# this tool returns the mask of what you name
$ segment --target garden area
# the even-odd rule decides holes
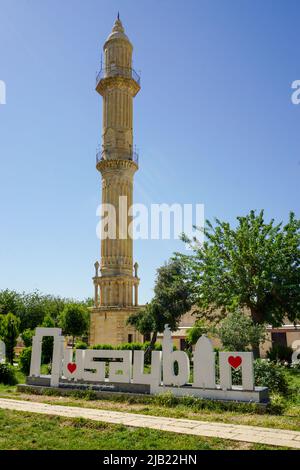
[[[280,327],[287,320],[296,326],[299,319],[299,223],[291,213],[287,226],[265,224],[262,211],[258,216],[253,211],[246,217],[238,218],[239,223],[236,229],[231,229],[228,224],[217,221],[215,228],[208,222],[207,241],[201,246],[194,240],[182,239],[192,246],[191,255],[176,254],[157,271],[153,299],[128,318],[128,323],[149,340],[142,343],[126,343],[114,347],[109,344],[88,345],[90,299],[81,302],[37,293],[27,294],[6,290],[0,292],[0,339],[5,346],[5,354],[0,357],[0,398],[12,398],[27,401],[132,413],[145,415],[206,421],[300,431],[300,368],[298,351],[286,345],[272,344],[265,357],[260,358],[261,346],[266,341],[266,325]],[[270,401],[267,405],[251,403],[221,402],[188,396],[177,398],[170,392],[154,396],[112,393],[99,396],[91,389],[71,391],[68,395],[54,389],[22,388],[30,369],[32,339],[36,326],[61,328],[69,346],[75,349],[127,349],[145,351],[145,372],[151,367],[151,352],[162,348],[158,339],[167,324],[172,331],[177,331],[183,316],[192,310],[196,320],[186,335],[185,350],[191,360],[197,340],[204,334],[222,346],[215,346],[216,378],[218,383],[218,351],[252,351],[254,356],[254,368],[255,386],[269,387]],[[18,448],[59,448],[66,432],[69,437],[68,448],[126,448],[161,449],[165,447],[179,449],[218,448],[241,448],[242,444],[216,439],[201,439],[190,436],[179,436],[168,438],[167,433],[145,429],[133,430],[120,426],[90,423],[83,420],[31,416],[24,413],[2,410],[0,414],[0,449],[12,446],[10,429],[20,429]],[[42,374],[50,375],[53,344],[53,339],[45,337],[42,346]],[[239,368],[232,372],[234,385],[241,383],[241,372]],[[98,432],[99,441],[85,441],[95,428]],[[100,439],[103,432],[107,437],[104,445]],[[259,446],[242,443],[250,448],[259,448]]]

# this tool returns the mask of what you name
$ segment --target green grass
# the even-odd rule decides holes
[[[47,396],[43,395],[15,394],[10,393],[6,397],[45,403],[69,406],[82,407],[106,410],[117,411],[155,416],[190,419],[204,421],[219,422],[231,424],[246,425],[293,430],[300,431],[300,420],[298,416],[289,415],[285,414],[281,416],[252,413],[240,413],[236,411],[225,411],[206,409],[200,410],[194,410],[193,407],[185,405],[177,405],[173,407],[161,406],[155,404],[137,403],[132,403],[132,400],[112,401],[114,400],[96,400],[80,399],[72,397]],[[294,412],[299,412],[299,409]]]
[[[197,437],[141,428],[132,428],[121,425],[115,425],[81,419],[73,419],[4,410],[0,410],[0,450],[105,450],[203,450],[274,449],[274,447],[236,442],[224,439]]]
[[[287,369],[286,374],[288,379],[290,391],[287,397],[283,399],[285,407],[282,415],[261,414],[254,407],[252,410],[241,407],[234,410],[225,410],[212,403],[209,407],[200,409],[195,405],[187,403],[172,403],[165,400],[165,403],[158,403],[158,400],[153,397],[129,397],[131,398],[118,397],[112,394],[108,399],[93,399],[92,393],[80,398],[72,396],[67,396],[63,397],[59,396],[35,395],[17,392],[16,387],[12,387],[0,385],[0,397],[10,398],[70,406],[83,407],[143,414],[148,415],[192,419],[196,420],[248,425],[282,429],[287,429],[300,431],[300,372]],[[24,383],[24,376],[19,375],[19,381]]]

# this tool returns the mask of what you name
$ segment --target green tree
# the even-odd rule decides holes
[[[87,333],[89,324],[89,316],[88,311],[86,306],[76,303],[72,303],[65,306],[60,317],[60,325],[63,330],[65,334],[72,336],[73,340],[72,339],[73,348],[75,343],[75,338],[82,336]]]
[[[23,341],[26,348],[32,346],[32,339],[34,335],[35,331],[30,329],[27,329],[22,332],[21,337]]]
[[[15,291],[11,291],[7,289],[5,290],[0,291],[0,315],[5,315],[9,313],[14,313],[12,314],[18,315],[23,306],[22,298],[20,294],[19,294]]]
[[[204,319],[200,318],[195,321],[195,323],[192,328],[189,329],[186,337],[187,343],[191,345],[195,345],[200,337],[207,334],[209,330],[209,328]]]
[[[236,351],[247,351],[250,346],[257,348],[259,348],[260,343],[264,341],[265,337],[265,326],[260,324],[255,324],[250,316],[244,314],[238,311],[229,313],[227,317],[222,321],[220,325],[216,330],[217,333],[223,345],[227,350]]]
[[[16,345],[19,334],[20,321],[18,317],[16,317],[13,313],[9,313],[3,317],[1,324],[1,337],[5,344],[6,348],[6,355],[7,361],[11,364],[13,364],[14,354],[14,349]]]
[[[163,332],[166,324],[168,324],[172,332],[178,328],[182,315],[189,311],[192,305],[191,300],[191,295],[190,284],[185,275],[185,265],[179,260],[169,260],[166,264],[158,269],[154,290],[154,296],[151,302],[148,304],[139,312],[130,316],[128,320],[129,324],[134,326],[141,334],[152,333],[152,337],[149,347],[146,352],[146,358],[153,349],[157,338],[157,334]]]
[[[193,255],[177,254],[176,258],[186,263],[188,278],[192,280],[194,299],[200,310],[201,316],[215,320],[222,319],[227,312],[247,309],[250,313],[254,323],[281,326],[286,316],[292,322],[299,320],[300,304],[300,221],[291,213],[287,224],[275,224],[273,220],[265,224],[263,210],[257,216],[254,210],[246,216],[237,218],[237,226],[233,229],[229,223],[216,219],[215,227],[207,220],[208,228],[204,230],[206,239],[202,245],[195,238],[191,240],[183,236],[184,241],[190,243],[193,250]],[[253,346],[257,354],[257,347]]]
[[[38,290],[30,293],[23,293],[21,294],[7,289],[0,292],[0,314],[6,315],[9,311],[20,318],[20,331],[22,332],[26,330],[35,330],[36,327],[41,326],[46,317],[51,317],[57,326],[57,322],[65,306],[66,305],[73,302],[72,300],[57,296],[41,294]],[[85,306],[91,306],[91,299],[86,299],[79,303]]]

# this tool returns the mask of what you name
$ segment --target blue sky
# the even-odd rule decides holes
[[[96,208],[100,201],[101,187],[100,177],[95,168],[95,150],[101,139],[101,99],[94,90],[96,70],[100,68],[102,46],[111,29],[118,10],[126,30],[134,46],[134,68],[141,70],[142,89],[135,101],[134,136],[140,155],[140,169],[136,176],[135,201],[142,203],[204,203],[206,218],[218,217],[233,222],[236,216],[245,214],[251,209],[265,209],[267,217],[285,221],[290,210],[294,210],[299,218],[300,131],[300,107],[291,103],[291,83],[300,77],[298,46],[300,5],[298,1],[262,0],[118,0],[0,0],[0,77],[7,85],[7,105],[0,105],[0,200],[1,220],[0,243],[0,287],[29,291],[38,289],[44,292],[80,298],[92,295],[93,264],[99,255],[100,244],[96,236]],[[181,242],[140,240],[135,243],[135,259],[140,263],[140,302],[151,299],[155,270],[176,250],[183,249]]]

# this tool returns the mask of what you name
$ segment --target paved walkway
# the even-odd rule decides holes
[[[96,409],[55,405],[26,401],[22,401],[10,399],[0,399],[0,408],[5,409],[50,415],[54,415],[71,418],[82,418],[109,423],[118,424],[122,424],[128,426],[154,429],[184,434],[208,437],[215,437],[239,441],[294,448],[300,449],[300,432],[251,426],[227,424],[221,423],[161,417]]]

